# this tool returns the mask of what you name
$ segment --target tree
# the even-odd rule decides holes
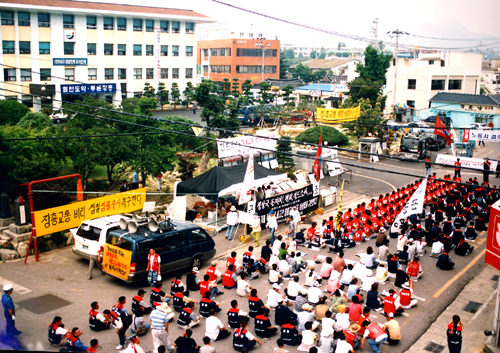
[[[187,118],[180,116],[175,115],[168,117],[168,121],[165,121],[165,128],[177,132],[181,132],[182,134],[173,133],[172,137],[176,146],[180,148],[188,148],[192,150],[198,150],[202,151],[204,150],[199,148],[206,143],[206,141],[195,136],[191,126],[186,125],[182,124],[176,124],[175,122],[197,125],[197,123]]]
[[[4,125],[8,124],[12,125],[16,125],[22,117],[23,117],[30,111],[27,106],[15,100],[9,100],[0,100],[0,125]]]
[[[305,65],[301,63],[298,63],[295,67],[292,72],[292,77],[295,78],[299,78],[303,81],[307,83],[311,82],[314,80],[314,76],[309,66]]]
[[[282,51],[280,54],[280,79],[286,79],[290,68],[289,61],[286,57],[285,53]]]
[[[182,155],[178,157],[179,159],[178,165],[179,167],[180,179],[183,181],[188,180],[193,178],[193,173],[197,167],[198,165],[192,160]]]
[[[323,46],[318,54],[318,59],[325,59],[326,55],[326,52],[324,47]]]
[[[231,84],[228,78],[224,78],[223,80],[222,87],[222,97],[225,98],[229,96],[231,92]]]
[[[295,167],[295,163],[292,157],[291,137],[286,135],[282,135],[280,140],[278,140],[277,145],[277,160],[280,165],[284,168],[289,168],[291,169]]]
[[[177,82],[173,82],[171,88],[172,105],[173,103],[174,107],[178,105],[179,105],[179,97],[181,96]]]
[[[387,120],[383,118],[382,107],[385,102],[386,96],[379,95],[374,106],[369,99],[359,98],[355,103],[350,97],[344,101],[342,108],[353,108],[359,105],[360,109],[360,118],[354,121],[343,124],[343,127],[348,129],[354,136],[361,137],[366,136],[369,132],[373,133],[377,132],[380,128]]]
[[[46,115],[42,113],[38,112],[37,113],[29,112],[24,117],[20,119],[16,125],[24,129],[33,130],[42,130],[46,128],[50,128],[54,129],[54,125],[50,118]]]
[[[239,86],[239,79],[237,78],[233,78],[232,83],[232,88],[231,93],[234,97],[238,97],[240,95]]]
[[[185,89],[183,92],[185,98],[183,103],[186,107],[187,106],[193,101],[194,88],[193,84],[189,81],[188,81]]]
[[[315,50],[312,50],[309,55],[311,59],[318,59],[318,57],[319,53]]]
[[[159,82],[157,91],[156,96],[159,98],[160,104],[162,107],[170,101],[168,101],[169,91],[165,89],[167,88],[163,82]]]
[[[282,51],[282,53],[284,53],[285,58],[290,60],[294,60],[296,55],[293,49],[294,48],[289,48]]]
[[[143,96],[150,98],[155,97],[155,88],[152,86],[147,82],[146,82],[143,89]]]
[[[339,42],[337,47],[340,52],[341,48],[345,48],[346,46],[347,45],[343,42]]]
[[[313,81],[321,81],[327,74],[326,70],[322,69],[322,70],[315,71],[312,75],[313,75]]]
[[[251,102],[253,95],[251,91],[251,90],[253,87],[253,86],[250,79],[246,79],[242,85],[242,88],[244,97],[246,97],[245,102],[245,104],[248,104],[250,102]]]
[[[137,105],[139,104],[140,98],[136,97],[130,97],[122,100],[121,105],[121,109],[125,112],[130,113],[134,113],[134,111]]]
[[[348,137],[336,129],[330,126],[317,126],[308,129],[302,132],[297,136],[295,140],[299,142],[304,142],[318,144],[319,138],[322,133],[322,139],[324,142],[327,141],[329,146],[337,145],[340,146],[348,144]]]
[[[282,89],[283,93],[282,94],[283,96],[286,100],[286,104],[288,105],[290,97],[290,96],[293,92],[294,88],[294,86],[289,84],[289,85],[284,86]]]

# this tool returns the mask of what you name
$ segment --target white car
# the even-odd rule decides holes
[[[94,219],[82,222],[78,228],[70,229],[71,232],[74,236],[74,244],[72,251],[77,255],[84,258],[89,259],[91,255],[97,255],[99,248],[105,244],[107,235],[110,231],[120,229],[120,219],[130,220],[130,217],[123,215],[113,215]]]
[[[488,126],[488,124],[486,123],[474,123],[461,127],[463,129],[483,130],[492,130],[492,127]]]

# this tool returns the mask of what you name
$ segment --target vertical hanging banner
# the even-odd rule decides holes
[[[35,227],[37,237],[72,228],[78,227],[82,221],[117,214],[130,212],[142,209],[146,198],[146,188],[141,188],[89,200],[77,202],[71,204],[33,212],[35,213]]]
[[[161,33],[160,28],[155,28],[155,70],[154,74],[155,80],[155,89],[157,89],[161,78]]]
[[[340,196],[339,200],[337,213],[335,221],[335,227],[337,231],[339,231],[342,223],[341,219],[340,214],[342,207],[343,192],[344,188],[345,180],[342,180],[342,184]]]
[[[411,215],[421,213],[423,209],[424,202],[427,182],[427,178],[425,178],[404,207],[393,223],[390,232],[393,233],[397,233],[400,231],[401,221]]]
[[[247,163],[247,167],[244,178],[243,185],[240,195],[239,202],[240,205],[251,201],[251,191],[253,187],[254,179],[254,162],[253,153],[251,149],[250,151],[249,158]]]

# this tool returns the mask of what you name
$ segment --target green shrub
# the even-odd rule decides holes
[[[304,142],[318,144],[321,132],[322,132],[322,138],[323,144],[326,140],[329,146],[337,145],[340,146],[347,145],[349,141],[347,136],[340,132],[336,129],[332,127],[328,126],[315,126],[317,127],[310,128],[304,131],[297,136],[295,140],[299,142]]]

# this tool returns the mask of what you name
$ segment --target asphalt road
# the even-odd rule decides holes
[[[47,341],[47,327],[55,315],[61,316],[67,328],[78,327],[84,331],[82,342],[87,345],[92,337],[98,338],[103,352],[113,352],[119,340],[113,330],[98,333],[88,330],[88,315],[91,301],[99,301],[101,309],[110,308],[122,294],[127,297],[126,308],[130,310],[131,299],[141,287],[149,291],[147,283],[130,285],[94,271],[94,279],[88,280],[88,261],[75,257],[69,247],[40,255],[40,262],[36,263],[32,256],[26,265],[21,260],[0,264],[0,283],[15,283],[13,298],[17,305],[16,321],[19,329],[23,331],[20,340],[28,350],[54,350]],[[424,255],[421,262],[425,275],[414,285],[414,295],[420,299],[417,307],[408,310],[408,315],[397,319],[402,329],[403,340],[398,347],[384,347],[386,352],[401,352],[409,348],[456,296],[468,281],[484,267],[485,233],[473,244],[475,251],[467,257],[450,256],[457,264],[455,270],[448,272],[439,271],[435,267],[436,259]],[[389,173],[395,171],[423,176],[425,168],[421,164],[384,159],[377,163],[360,162],[356,159],[340,158],[353,170],[352,183],[345,183],[344,208],[350,206],[415,181],[415,176],[406,176]],[[227,324],[226,311],[229,307],[230,301],[235,298],[235,292],[225,290],[226,294],[217,298],[224,310],[217,316]],[[485,157],[496,158],[500,152],[497,144],[475,150],[475,157]],[[257,289],[264,302],[270,287],[266,276],[251,283]],[[358,260],[357,253],[365,250],[368,245],[374,245],[374,240],[346,250],[346,259]],[[230,249],[230,244],[220,232],[216,237],[218,256]],[[319,221],[335,213],[337,205],[325,209],[325,214],[312,216],[307,222]],[[193,338],[201,345],[205,330],[204,321],[194,329]],[[231,338],[212,344],[220,352],[231,351]],[[141,339],[141,346],[147,351],[152,350],[152,338],[149,334]],[[41,297],[49,294],[69,302],[63,306],[56,301],[43,301]],[[263,350],[268,353],[275,346],[276,338],[263,341]],[[173,322],[170,327],[171,341],[183,333]],[[370,317],[375,321],[386,322],[382,315],[375,313]],[[481,180],[480,172],[464,172],[463,177],[477,176]],[[323,250],[319,252],[310,251],[305,259],[312,259],[314,255],[327,253]],[[239,298],[240,307],[244,310],[248,309],[247,301]],[[394,288],[390,281],[381,286],[380,290]],[[35,299],[35,305],[29,309],[26,300]],[[218,267],[222,272],[225,262],[221,258]],[[444,175],[444,169],[435,168],[439,176]],[[172,276],[166,276],[165,281],[167,289]],[[246,244],[238,250],[240,260]],[[261,239],[267,237],[269,231],[263,230]],[[390,243],[391,252],[395,250],[395,240]],[[382,171],[362,169],[362,166],[379,169]],[[371,352],[367,345],[361,352]],[[205,274],[206,263],[200,273]],[[198,292],[192,297],[199,299]],[[277,234],[284,234],[281,228]],[[301,274],[301,283],[305,277]],[[296,352],[296,347],[289,350]],[[4,326],[4,318],[0,322]]]

